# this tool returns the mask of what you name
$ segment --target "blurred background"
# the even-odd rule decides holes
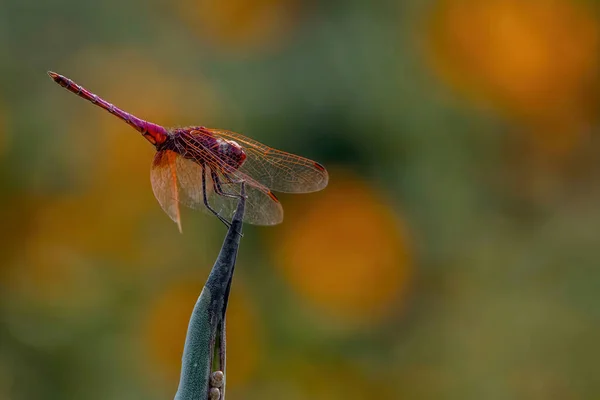
[[[272,228],[245,226],[228,315],[228,399],[600,399],[600,185],[599,89],[600,35],[599,2],[581,0],[382,0],[378,1],[222,0],[106,0],[101,2],[1,0],[0,15],[0,399],[166,399],[175,395],[188,317],[221,245],[226,230],[216,218],[185,209],[182,236],[154,199],[148,176],[154,149],[123,122],[56,86],[45,71],[58,71],[135,115],[166,126],[202,125],[234,130],[277,148],[318,160],[331,172],[328,189],[312,195],[280,195],[286,214],[284,223]]]

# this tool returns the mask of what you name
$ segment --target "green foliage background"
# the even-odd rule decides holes
[[[598,141],[598,3],[562,0],[537,2],[539,10],[522,9],[519,2],[492,0],[448,11],[456,1],[327,1],[149,1],[1,0],[0,13],[0,399],[160,399],[174,396],[187,319],[226,232],[217,220],[201,213],[185,212],[181,236],[153,198],[148,175],[153,149],[127,126],[56,86],[44,73],[50,69],[67,76],[137,116],[168,126],[199,124],[241,132],[271,146],[319,160],[331,171],[331,187],[317,195],[281,196],[287,216],[282,227],[246,227],[234,280],[229,326],[228,397],[235,399],[596,399],[600,394],[598,335],[600,331],[600,145]],[[563,32],[573,33],[564,40],[581,52],[560,53]],[[443,24],[458,15],[468,24]],[[492,11],[468,13],[489,3]],[[369,238],[396,237],[391,244]],[[304,220],[311,222],[309,233],[301,229]],[[530,71],[540,84],[532,88]]]

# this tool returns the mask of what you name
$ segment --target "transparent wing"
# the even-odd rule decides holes
[[[235,141],[243,147],[247,157],[243,165],[239,168],[240,172],[251,177],[259,183],[274,191],[293,193],[305,193],[317,191],[323,189],[328,184],[328,173],[322,165],[309,159],[274,149],[234,132],[224,130],[203,128],[214,136]],[[198,130],[196,134],[202,134],[202,130]]]
[[[235,211],[240,194],[240,180],[246,181],[246,209],[244,221],[251,224],[260,225],[272,225],[280,223],[283,218],[283,210],[278,200],[270,191],[248,177],[239,174],[234,177],[224,174],[216,164],[212,168],[210,162],[205,161],[204,167],[194,160],[187,159],[172,151],[164,150],[156,154],[151,173],[154,193],[162,208],[181,228],[179,204],[195,209],[199,209],[213,216],[204,203],[202,178],[205,174],[205,186],[208,204],[223,217],[231,219]],[[220,191],[229,194],[225,195],[218,194],[215,188],[215,182],[220,183]]]
[[[241,180],[246,181],[246,206],[244,218],[245,222],[256,225],[272,225],[280,223],[283,219],[283,208],[275,196],[269,191],[259,186],[254,182],[238,175],[233,182],[231,176],[226,175],[217,168],[211,167],[209,162],[203,167],[193,160],[184,158],[178,155],[175,161],[178,179],[178,186],[180,191],[179,200],[182,204],[194,209],[199,209],[213,215],[205,206],[204,201],[202,183],[202,176],[204,172],[207,198],[209,205],[222,216],[229,220],[233,217],[240,196]],[[215,185],[220,185],[220,191]]]

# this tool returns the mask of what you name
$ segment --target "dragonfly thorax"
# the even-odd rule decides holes
[[[217,148],[217,152],[222,156],[224,161],[231,166],[237,169],[242,166],[242,165],[246,159],[246,155],[243,149],[237,142],[233,140],[229,140],[221,138],[216,139]]]

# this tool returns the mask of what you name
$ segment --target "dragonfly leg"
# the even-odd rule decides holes
[[[243,182],[243,180],[241,179],[233,180],[229,175],[225,174],[223,174],[223,178],[224,177],[226,181],[222,183],[218,176],[215,175],[213,178],[213,182],[215,187],[219,186],[218,187],[218,190],[222,191],[221,185],[239,184]],[[232,196],[239,199],[242,195],[230,194]],[[245,195],[246,199],[248,198],[248,195]],[[227,195],[227,192],[222,194]]]
[[[215,193],[222,196],[227,197],[238,199],[242,199],[242,195],[236,194],[226,193],[222,191],[221,184],[220,180],[218,176],[215,172],[211,170],[211,176]],[[238,234],[243,238],[243,234],[238,232]]]
[[[222,196],[227,197],[238,199],[242,196],[238,194],[228,193],[223,191],[222,188],[222,184],[220,179],[217,174],[213,171],[211,169],[211,176],[213,184],[214,189],[216,193]],[[234,182],[229,181],[233,184]]]
[[[206,173],[208,172],[205,167],[204,169],[203,167],[202,176],[202,186],[203,198],[204,204],[208,210],[212,212],[217,218],[229,228],[231,225],[231,223],[223,217],[216,211],[211,207],[208,201],[207,193],[206,188]]]

